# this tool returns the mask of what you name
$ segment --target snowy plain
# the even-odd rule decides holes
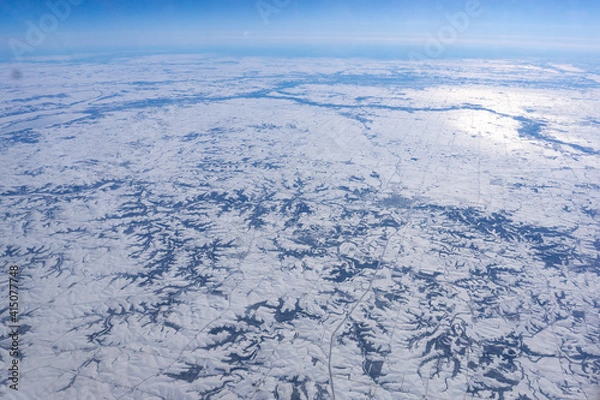
[[[22,78],[0,81],[0,266],[20,265],[21,381],[18,393],[7,387],[9,324],[0,326],[0,396],[4,398],[97,399],[598,399],[600,389],[600,70],[588,65],[568,66],[539,61],[444,60],[419,63],[346,59],[235,58],[185,55],[97,59],[46,59],[8,66],[22,71]],[[8,293],[8,275],[0,281],[0,293]],[[0,316],[6,321],[9,309],[2,303]]]

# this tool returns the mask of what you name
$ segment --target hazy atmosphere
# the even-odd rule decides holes
[[[0,399],[265,400],[600,400],[600,3],[596,1],[335,1],[321,0],[184,1],[0,0]]]
[[[242,54],[319,55],[342,55],[408,58],[409,49],[424,53],[429,49],[429,57],[478,56],[499,57],[521,55],[533,56],[556,55],[562,52],[569,55],[586,56],[599,51],[600,33],[598,19],[600,4],[595,1],[510,1],[478,0],[446,1],[336,1],[250,0],[210,2],[200,1],[118,1],[68,0],[35,1],[1,1],[0,31],[3,58],[19,55],[67,54],[71,52],[122,51],[189,51],[208,50]]]

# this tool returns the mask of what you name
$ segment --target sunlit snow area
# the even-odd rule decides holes
[[[353,59],[236,58],[183,55],[130,58],[54,58],[7,66],[21,72],[0,80],[0,266],[20,265],[21,383],[18,393],[9,389],[3,372],[0,397],[14,399],[596,399],[600,396],[600,73],[598,66],[509,61],[447,60],[424,62],[400,62]],[[9,327],[0,327],[0,346],[10,347]],[[0,354],[2,371],[10,360],[5,349]],[[0,305],[0,316],[8,318],[7,300]],[[8,278],[0,279],[0,291],[7,293]]]

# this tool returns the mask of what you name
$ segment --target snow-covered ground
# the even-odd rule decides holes
[[[459,60],[412,63],[343,59],[226,58],[205,56],[158,56],[101,60],[47,60],[5,67],[20,69],[23,78],[0,81],[0,264],[6,276],[0,279],[2,325],[0,329],[0,396],[13,399],[424,399],[596,399],[600,392],[600,76],[591,66],[534,62]],[[8,299],[9,265],[19,265],[20,380],[18,393],[8,387],[10,337]]]

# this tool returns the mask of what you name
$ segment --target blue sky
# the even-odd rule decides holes
[[[453,0],[445,1],[423,0],[419,1],[363,0],[263,0],[179,1],[139,0],[127,1],[105,0],[0,0],[0,53],[4,58],[20,54],[24,57],[69,51],[154,50],[230,49],[251,54],[274,50],[297,52],[343,53],[345,49],[360,53],[376,52],[401,57],[410,51],[429,58],[464,54],[478,55],[569,53],[600,53],[600,1],[556,0]],[[35,29],[41,30],[42,35],[35,36]],[[47,2],[55,4],[54,12]],[[457,18],[452,25],[452,16]]]

